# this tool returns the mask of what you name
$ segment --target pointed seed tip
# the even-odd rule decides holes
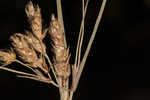
[[[51,20],[55,20],[56,19],[54,14],[51,15]]]

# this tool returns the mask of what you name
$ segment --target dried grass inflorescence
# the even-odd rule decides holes
[[[32,47],[30,46],[26,40],[24,35],[20,33],[17,33],[13,35],[10,39],[12,41],[12,45],[13,45],[16,51],[19,56],[23,61],[28,63],[35,67],[37,67],[37,65],[35,64],[38,59],[38,57],[36,53]]]
[[[29,22],[31,26],[32,31],[36,37],[40,39],[41,41],[45,36],[45,32],[42,32],[42,20],[41,11],[38,5],[33,5],[31,1],[27,4],[27,5],[25,9],[28,19]],[[43,29],[44,31],[47,29]]]
[[[4,64],[10,64],[14,61],[16,60],[16,55],[12,49],[10,50],[1,50],[0,53],[0,61]]]
[[[67,48],[65,47],[64,38],[64,34],[61,28],[60,24],[57,19],[56,19],[54,15],[52,15],[49,29],[49,33],[53,42],[53,51],[55,56],[54,57],[54,62],[55,68],[57,75],[64,78],[65,79],[67,79],[69,77],[70,73],[70,67],[69,60],[70,56],[69,52],[69,48]]]
[[[13,47],[9,50],[0,50],[0,60],[3,65],[0,68],[9,71],[16,73],[20,77],[27,78],[39,81],[41,82],[50,83],[59,88],[60,95],[60,99],[63,100],[72,100],[73,93],[74,93],[76,89],[82,72],[88,55],[98,27],[98,25],[101,19],[102,15],[106,2],[106,0],[103,0],[101,8],[94,27],[91,37],[88,44],[84,55],[81,61],[80,57],[81,59],[81,50],[83,41],[84,33],[84,23],[86,12],[86,11],[88,4],[88,0],[86,0],[86,7],[84,4],[85,0],[82,0],[82,8],[83,18],[81,24],[80,29],[77,46],[76,49],[75,60],[74,64],[70,64],[70,58],[69,47],[67,47],[65,36],[62,13],[61,8],[61,0],[56,0],[57,5],[58,19],[52,14],[50,24],[51,25],[47,28],[43,28],[42,18],[41,11],[38,5],[33,5],[31,1],[26,5],[25,9],[30,27],[32,31],[26,30],[24,34],[20,33],[15,33],[10,39],[12,43]],[[34,72],[34,74],[24,72],[5,67],[6,66],[12,63],[12,62],[16,62],[28,68]],[[47,33],[49,33],[51,39],[52,51],[54,55],[50,58],[48,55],[46,50],[47,50],[46,46],[43,41]],[[71,73],[72,75],[71,81],[69,77],[70,77]]]
[[[10,38],[12,42],[13,47],[14,45],[15,50],[18,55],[22,60],[23,61],[26,63],[28,63],[31,67],[38,68],[38,67],[42,69],[46,72],[48,72],[48,69],[44,59],[41,54],[39,57],[34,49],[34,46],[37,45],[33,43],[31,44],[30,45],[30,41],[26,39],[26,36],[28,36],[28,35],[24,35],[20,33],[17,33],[15,34]],[[34,38],[32,37],[28,37],[28,39]],[[31,34],[30,36],[32,36]]]

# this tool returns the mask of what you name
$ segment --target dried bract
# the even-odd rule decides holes
[[[0,53],[0,61],[4,64],[10,64],[14,61],[16,60],[16,56],[13,50],[1,50]]]

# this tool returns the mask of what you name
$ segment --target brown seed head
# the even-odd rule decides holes
[[[63,36],[64,36],[62,29],[59,22],[58,21],[53,14],[51,17],[50,27],[49,28],[49,33],[55,45],[63,46],[64,48],[64,40]]]
[[[43,45],[42,40],[40,43],[40,40],[34,36],[31,32],[27,31],[26,32],[25,38],[30,45],[37,51],[43,54],[46,53],[46,48],[44,44]]]
[[[30,25],[32,30],[36,37],[42,40],[45,36],[45,34],[42,34],[42,20],[41,13],[40,9],[38,5],[32,5],[34,4],[30,1],[26,6],[25,10],[28,18],[29,20]]]
[[[37,55],[33,48],[30,46],[29,45],[25,39],[25,36],[23,34],[17,33],[15,34],[10,38],[12,41],[12,43],[16,51],[21,59],[25,62],[30,63],[28,64],[34,65],[34,64],[38,59]],[[38,66],[34,66],[32,67],[36,67]]]
[[[54,58],[54,62],[55,68],[57,75],[64,78],[65,79],[67,79],[69,77],[70,73],[70,68],[69,59],[70,61],[69,48],[68,50],[65,46],[64,39],[64,34],[62,30],[61,26],[59,22],[55,17],[56,16],[52,15],[49,29],[49,33],[51,37],[53,42],[52,47],[53,45]]]
[[[12,49],[10,50],[1,50],[0,53],[0,61],[4,64],[10,64],[14,61],[16,60],[16,55]]]
[[[14,47],[16,50],[16,51],[21,59],[25,62],[29,63],[30,65],[31,66],[35,68],[41,68],[44,72],[48,72],[47,63],[46,65],[45,59],[41,56],[38,57],[37,53],[35,51],[34,47],[38,46],[37,45],[34,40],[36,38],[32,36],[34,35],[27,33],[29,34],[24,35],[19,33],[17,33],[11,37],[11,39],[13,43],[12,43]],[[38,50],[39,48],[40,47],[35,48]]]

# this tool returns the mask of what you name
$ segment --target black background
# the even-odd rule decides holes
[[[74,100],[135,100],[150,100],[150,75],[149,71],[150,49],[150,2],[149,0],[108,0],[104,14],[101,22],[94,42],[86,64],[85,69],[81,78],[80,84],[74,96]],[[15,74],[10,73],[5,71],[0,71],[0,88],[1,96],[6,98],[10,97],[13,99],[29,99],[46,100],[51,99],[55,100],[59,98],[58,90],[52,86],[34,81],[20,78],[16,78]],[[24,29],[28,29],[29,27],[26,20],[27,19],[24,10],[25,5],[28,0],[1,0],[0,3],[0,48],[7,48],[10,43],[9,41],[9,37],[16,32],[24,32]],[[77,39],[77,34],[79,30],[81,18],[81,0],[62,0],[64,18],[68,44],[70,47],[72,55],[72,63],[75,53],[75,46]],[[101,0],[90,0],[89,5],[88,12],[86,17],[86,21],[85,38],[83,46],[83,51],[84,51],[89,38],[93,28],[95,20],[101,5]],[[55,0],[32,0],[35,4],[39,4],[39,5],[42,10],[42,14],[44,21],[45,26],[48,26],[51,13],[56,13],[56,7]],[[6,94],[8,96],[3,96]]]

